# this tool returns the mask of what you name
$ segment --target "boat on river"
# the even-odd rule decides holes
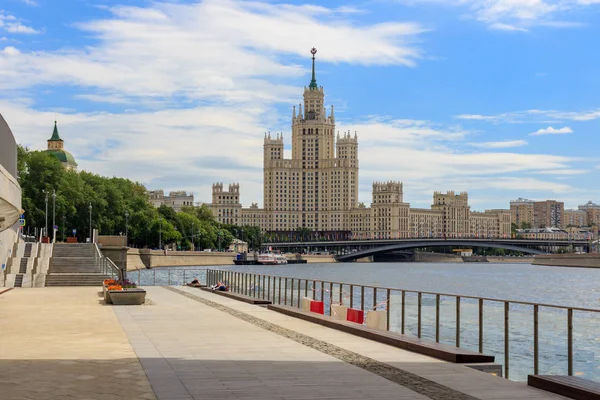
[[[287,258],[282,254],[278,253],[263,253],[258,255],[257,262],[258,264],[267,265],[276,265],[287,264],[288,262]]]

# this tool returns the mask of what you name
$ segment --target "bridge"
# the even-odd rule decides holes
[[[314,251],[322,250],[336,252],[338,261],[353,261],[358,259],[375,255],[421,248],[444,247],[495,248],[516,251],[528,254],[544,254],[551,253],[558,248],[571,246],[580,247],[583,251],[587,251],[590,245],[590,241],[558,239],[549,240],[529,239],[453,239],[400,239],[333,241],[296,242],[274,243],[267,243],[263,245],[278,250],[296,252],[308,249]]]

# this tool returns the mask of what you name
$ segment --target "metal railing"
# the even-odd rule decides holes
[[[95,250],[94,255],[96,264],[99,268],[100,272],[111,277],[112,279],[123,280],[124,276],[123,271],[117,266],[116,266],[112,260],[106,256],[102,254],[97,244],[95,242],[94,245]]]
[[[435,341],[440,343],[442,330],[448,326],[440,322],[442,299],[454,299],[455,306],[453,311],[454,327],[454,345],[460,348],[462,344],[462,334],[469,333],[477,343],[477,349],[481,354],[484,350],[484,312],[498,311],[502,309],[503,324],[499,326],[503,331],[503,351],[495,351],[504,355],[504,377],[510,379],[510,353],[511,312],[518,308],[531,307],[533,320],[533,374],[539,374],[540,364],[540,317],[540,307],[551,313],[566,312],[567,350],[566,361],[568,375],[573,375],[574,357],[573,318],[575,312],[583,314],[590,313],[597,320],[600,316],[600,309],[562,306],[551,304],[507,300],[495,298],[394,288],[310,279],[239,272],[231,270],[219,270],[207,269],[206,274],[206,285],[213,285],[218,282],[224,282],[234,292],[271,301],[275,304],[280,304],[300,307],[301,297],[307,297],[325,302],[325,315],[331,315],[331,305],[345,305],[365,311],[372,310],[385,310],[387,318],[386,329],[392,331],[396,329],[402,334],[412,333],[421,339],[425,329],[423,307],[424,296],[432,296],[431,300],[435,299]],[[461,309],[465,307],[467,302],[471,303],[472,309],[477,311],[477,324],[476,332],[465,331],[466,324],[461,321]],[[416,326],[412,325],[413,331],[409,332],[407,309],[411,304],[407,300],[408,295],[416,295]],[[391,321],[394,317],[399,326],[391,326]],[[446,334],[450,335],[451,329],[445,329]]]
[[[181,268],[162,268],[142,269],[136,268],[135,271],[127,271],[127,276],[129,280],[140,286],[159,286],[184,285],[191,282],[195,277],[204,284],[206,281],[206,268],[195,268],[183,267]]]

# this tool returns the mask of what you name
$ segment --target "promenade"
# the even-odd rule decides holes
[[[432,399],[446,400],[463,399],[562,399],[557,396],[462,366],[448,363],[374,342],[189,287],[149,287],[147,296],[151,304],[140,306],[108,306],[101,304],[98,288],[61,288],[19,289],[0,295],[0,320],[3,324],[0,346],[0,391],[3,399],[224,399]]]

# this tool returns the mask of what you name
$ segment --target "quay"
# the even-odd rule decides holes
[[[103,304],[100,287],[52,287],[32,289],[19,288],[0,294],[0,319],[4,324],[0,345],[0,391],[4,400],[30,399],[166,399],[170,400],[197,399],[437,399],[511,399],[564,399],[559,396],[469,368],[382,344],[212,293],[189,287],[147,287],[147,303],[140,306],[108,306]]]

